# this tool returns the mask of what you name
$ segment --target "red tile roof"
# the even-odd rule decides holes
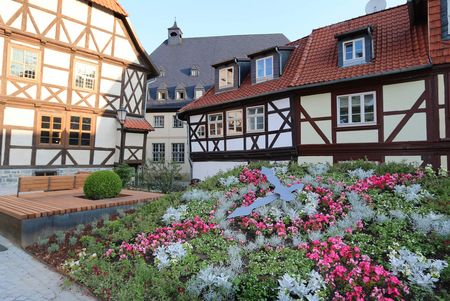
[[[127,117],[124,124],[124,128],[129,130],[144,131],[148,131],[146,132],[153,131],[154,131],[154,129],[147,120],[143,118],[131,117]]]
[[[232,91],[215,94],[214,88],[210,90],[202,97],[181,109],[180,112],[184,112],[207,107],[214,106],[284,90],[288,88],[297,88],[314,84],[323,84],[340,80],[356,78],[363,76],[382,74],[388,72],[400,71],[414,67],[425,66],[430,64],[428,53],[427,32],[426,24],[411,27],[408,9],[408,5],[403,5],[372,14],[363,16],[314,30],[306,37],[290,44],[298,47],[292,53],[284,73],[280,78],[266,82],[252,85],[249,76],[245,79],[240,88]],[[349,67],[338,67],[337,41],[336,35],[370,26],[373,30],[374,59],[368,64]]]
[[[115,0],[92,0],[90,1],[121,15],[126,16],[127,16],[127,13],[126,12],[120,4]]]

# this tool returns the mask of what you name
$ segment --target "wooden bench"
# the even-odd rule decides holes
[[[22,192],[46,191],[45,192],[51,191],[70,190],[77,189],[81,189],[90,173],[81,173],[71,176],[37,176],[19,177],[17,196]]]

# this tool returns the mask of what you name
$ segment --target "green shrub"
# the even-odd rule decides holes
[[[54,243],[52,243],[48,248],[48,250],[47,248],[48,253],[53,253],[59,251],[60,248],[58,244]]]
[[[159,162],[153,162],[149,160],[145,165],[143,172],[143,179],[149,189],[155,189],[165,193],[176,191],[175,179],[180,177],[181,165],[177,163]]]
[[[126,164],[121,164],[114,168],[114,172],[119,176],[122,182],[122,186],[123,188],[127,187],[130,183],[135,174],[135,172],[133,168]]]
[[[97,200],[117,197],[122,189],[122,182],[120,178],[117,174],[112,171],[97,171],[90,175],[86,180],[84,187],[84,192],[86,197],[90,199]]]

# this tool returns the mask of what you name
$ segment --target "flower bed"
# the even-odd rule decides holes
[[[388,165],[376,166],[366,162],[354,162],[330,167],[326,165],[299,166],[295,164],[275,167],[265,163],[237,169],[215,177],[182,194],[171,194],[134,212],[125,212],[90,225],[79,227],[68,233],[59,233],[30,248],[32,252],[88,288],[99,297],[106,300],[297,300],[436,300],[450,298],[446,289],[450,286],[449,249],[450,220],[448,206],[450,182],[444,170],[436,174],[429,168],[420,170],[404,165]],[[262,198],[275,196],[274,201],[256,209],[249,215],[229,219],[229,215],[238,208],[252,206]],[[293,192],[294,200],[285,201],[276,185],[294,189],[298,183],[304,188]],[[280,184],[271,183],[261,170],[260,166],[273,167]]]

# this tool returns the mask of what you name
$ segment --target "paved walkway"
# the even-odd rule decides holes
[[[40,301],[44,300],[67,301],[93,301],[95,299],[85,294],[81,288],[75,285],[70,286],[69,288],[63,287],[64,277],[50,269],[16,246],[11,243],[1,235],[0,238],[0,244],[9,249],[0,253],[0,300],[5,301]]]

